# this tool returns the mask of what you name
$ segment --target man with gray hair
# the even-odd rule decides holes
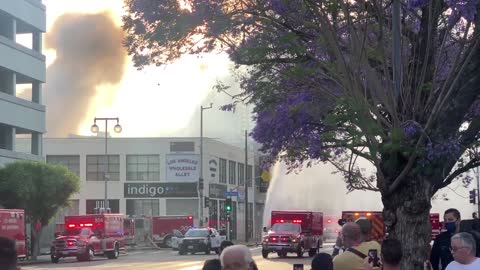
[[[222,264],[222,270],[252,270],[257,269],[254,262],[251,253],[247,246],[241,245],[232,245],[234,246],[229,246],[225,248],[222,252],[220,256],[221,266]]]
[[[476,270],[480,269],[480,258],[476,258],[476,243],[474,237],[470,233],[462,232],[454,235],[451,239],[451,245],[450,250],[453,256],[454,261],[450,262],[446,268],[446,270]]]

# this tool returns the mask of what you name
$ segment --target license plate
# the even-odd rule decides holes
[[[69,251],[64,251],[62,252],[64,255],[68,255],[69,253]]]
[[[188,249],[193,249],[193,246],[188,246]]]
[[[282,247],[275,247],[276,250],[282,250]]]

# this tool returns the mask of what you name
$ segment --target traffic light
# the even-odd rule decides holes
[[[198,187],[199,190],[203,190],[204,188],[204,179],[203,178],[199,178]]]
[[[474,190],[470,190],[469,192],[470,196],[469,194],[470,203],[475,204],[476,204],[476,189],[472,189]]]
[[[231,212],[232,208],[232,200],[231,198],[227,198],[225,204],[225,208],[226,212]]]
[[[209,207],[209,197],[204,197],[204,206],[205,208]]]

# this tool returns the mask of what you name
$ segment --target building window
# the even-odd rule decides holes
[[[105,208],[104,207],[104,200],[88,200],[87,198],[86,203],[86,214],[95,214],[95,209]],[[108,205],[111,210],[111,213],[119,213],[119,200],[117,199],[110,199],[112,200],[108,200]]]
[[[159,200],[157,199],[127,199],[126,202],[126,211],[127,215],[132,216],[159,216]]]
[[[238,185],[240,186],[244,186],[245,182],[245,167],[243,163],[238,163]]]
[[[65,166],[72,172],[78,176],[80,176],[80,156],[78,155],[47,155],[46,159],[47,163],[56,164],[60,164]]]
[[[236,162],[232,161],[229,161],[229,184],[236,185]]]
[[[127,176],[126,181],[160,181],[160,172],[159,174],[160,166],[160,160],[159,155],[127,155],[126,159],[127,163]]]
[[[119,181],[120,164],[119,163],[119,155],[108,155],[108,159],[103,155],[87,155],[87,181],[105,181],[104,176],[105,172],[110,176],[109,181]],[[108,170],[106,169],[108,164]]]
[[[219,162],[220,167],[219,176],[219,182],[222,183],[227,183],[227,161],[224,159],[220,159]]]
[[[253,170],[252,172],[252,167],[253,166],[249,165],[247,167],[247,183],[248,187],[252,187],[252,178],[253,174],[252,176]]]

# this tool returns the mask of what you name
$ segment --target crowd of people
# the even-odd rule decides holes
[[[333,254],[322,253],[316,254],[311,263],[311,270],[399,270],[402,257],[402,245],[400,241],[395,239],[385,239],[380,243],[371,239],[372,225],[369,220],[360,218],[354,222],[349,222],[343,225],[340,238],[336,242]],[[476,238],[469,232],[460,232],[461,215],[457,209],[447,209],[444,214],[445,231],[437,235],[430,253],[430,260],[425,261],[423,270],[480,270],[480,259],[476,255]],[[222,245],[222,250],[220,258],[206,261],[203,270],[251,270],[258,269],[248,248],[228,242],[226,246]]]
[[[321,253],[315,255],[311,263],[311,270],[399,270],[402,257],[402,247],[400,241],[393,239],[383,240],[381,244],[370,238],[372,226],[368,219],[359,219],[354,222],[349,222],[343,225],[341,232],[341,238],[337,240],[333,254]],[[436,237],[430,253],[430,260],[424,262],[424,270],[480,270],[480,260],[477,256],[477,240],[470,232],[460,232],[461,215],[457,209],[447,209],[444,214],[445,230]],[[203,270],[258,270],[257,266],[249,248],[243,245],[236,245],[229,241],[223,241],[220,248],[220,257],[216,259],[211,259],[204,262]],[[0,236],[0,270],[17,270],[17,256],[14,241]]]

